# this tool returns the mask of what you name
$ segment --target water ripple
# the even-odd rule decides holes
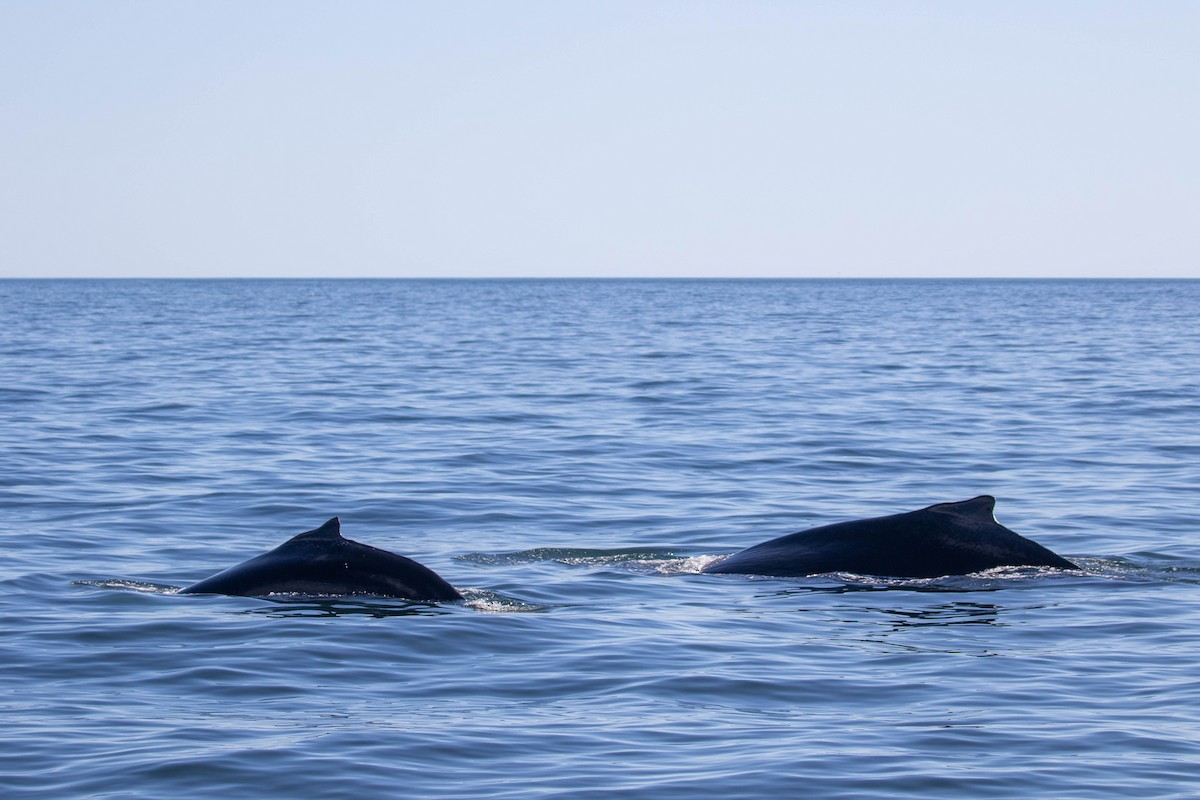
[[[1200,284],[1195,282],[851,281],[0,281],[0,542],[1,662],[0,788],[6,797],[396,796],[455,798],[755,798],[802,793],[816,797],[1192,797],[1200,748],[1200,684],[1195,677],[1200,561],[1196,511],[1200,445]],[[993,493],[1002,523],[1076,560],[1082,571],[1001,570],[925,581],[834,574],[790,579],[698,574],[725,553],[805,527],[899,511]],[[367,598],[231,598],[176,595],[177,587],[264,551],[336,514],[350,537],[421,560],[464,591],[464,603],[426,604]]]

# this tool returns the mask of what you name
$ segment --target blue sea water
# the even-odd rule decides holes
[[[1200,281],[354,281],[0,281],[0,796],[72,798],[529,798],[1200,797]],[[722,554],[804,527],[907,510],[994,493],[1000,522],[1081,564],[1082,572],[1007,570],[964,577],[909,581],[848,575],[785,579],[698,573]],[[347,537],[419,559],[465,591],[466,602],[437,605],[366,599],[262,599],[177,595],[175,589],[264,551],[338,514]]]

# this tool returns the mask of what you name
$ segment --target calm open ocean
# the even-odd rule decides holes
[[[10,281],[0,282],[0,798],[681,798],[1192,798],[1200,796],[1200,281]],[[1020,570],[937,580],[789,579],[697,574],[716,557],[807,526],[904,511],[994,493],[998,521],[1085,566],[1080,574]],[[466,593],[465,604],[425,605],[382,600],[287,601],[174,594],[176,590],[336,516],[348,537],[419,559]]]

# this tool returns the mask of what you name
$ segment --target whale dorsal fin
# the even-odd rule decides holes
[[[299,534],[291,539],[291,541],[303,540],[307,541],[312,540],[338,540],[342,539],[340,532],[340,523],[339,518],[335,516],[316,529]]]
[[[988,495],[982,495],[965,501],[939,504],[930,507],[929,510],[955,514],[982,522],[994,522],[995,497]]]

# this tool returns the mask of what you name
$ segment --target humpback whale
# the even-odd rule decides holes
[[[892,577],[921,578],[968,574],[999,566],[1044,566],[1062,569],[1079,569],[1076,565],[1040,545],[998,524],[994,517],[995,497],[984,495],[966,501],[936,504],[919,510],[882,517],[826,525],[783,536],[749,547],[703,569],[704,573],[729,573],[771,576],[803,576],[833,572]]]
[[[264,596],[277,593],[316,596],[367,595],[421,601],[446,601],[464,599],[458,591],[433,571],[411,559],[344,538],[340,532],[340,520],[335,516],[316,529],[298,535],[272,550],[229,568],[182,590],[184,594],[202,593],[247,596]]]

